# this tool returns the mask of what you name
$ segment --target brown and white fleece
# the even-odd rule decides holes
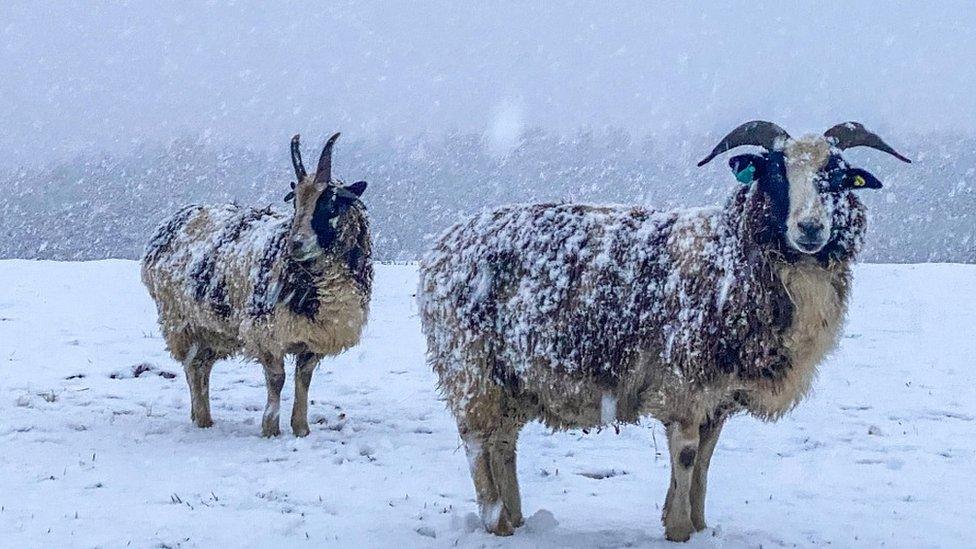
[[[239,354],[258,361],[264,366],[270,394],[262,429],[266,436],[278,435],[279,394],[284,380],[284,355],[296,354],[296,402],[292,417],[292,427],[297,435],[307,435],[307,391],[314,365],[323,357],[337,355],[357,343],[367,319],[373,274],[368,218],[362,204],[356,200],[334,223],[337,230],[329,247],[316,256],[300,262],[292,250],[297,225],[292,215],[231,205],[185,207],[161,224],[151,239],[142,262],[142,278],[157,306],[162,334],[173,357],[185,364],[193,402],[191,417],[200,427],[212,424],[207,393],[210,368],[215,360]]]
[[[418,297],[429,360],[464,441],[486,529],[506,535],[523,522],[515,470],[515,442],[522,424],[537,419],[554,429],[585,428],[657,418],[667,426],[674,466],[688,468],[687,475],[673,473],[664,520],[669,539],[687,539],[693,529],[704,528],[703,500],[707,467],[723,420],[740,409],[764,420],[775,420],[794,407],[809,390],[818,364],[837,343],[848,301],[852,264],[861,245],[865,228],[865,209],[854,194],[846,189],[825,196],[822,203],[831,221],[829,242],[814,255],[802,254],[786,243],[781,228],[786,205],[754,185],[738,189],[722,208],[658,211],[639,207],[568,204],[515,205],[481,213],[445,231],[421,263]],[[826,153],[806,158],[808,171],[822,169]],[[828,143],[818,138],[796,145],[826,152]]]

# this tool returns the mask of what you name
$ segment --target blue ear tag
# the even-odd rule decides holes
[[[740,171],[735,174],[736,179],[741,183],[748,185],[754,180],[754,175],[757,169],[751,163],[747,167]]]

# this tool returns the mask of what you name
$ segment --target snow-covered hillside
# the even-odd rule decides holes
[[[155,310],[139,281],[137,264],[124,261],[73,263],[0,261],[0,546],[267,547],[344,547],[481,546],[522,547],[668,546],[659,519],[668,477],[663,431],[656,422],[597,433],[549,433],[536,424],[525,429],[519,444],[519,467],[527,525],[510,539],[492,538],[477,528],[473,489],[454,423],[436,394],[433,374],[427,370],[413,295],[416,275],[413,266],[379,266],[370,325],[361,346],[323,364],[311,387],[313,433],[306,439],[258,437],[265,393],[261,368],[251,363],[220,362],[211,379],[215,427],[200,431],[189,422],[188,392],[180,366],[167,357],[155,323]],[[693,538],[688,547],[811,545],[887,547],[967,546],[976,535],[976,503],[970,491],[976,475],[976,265],[867,265],[858,268],[852,308],[841,347],[823,367],[812,398],[776,425],[735,417],[725,429],[713,462],[707,514],[711,528]]]

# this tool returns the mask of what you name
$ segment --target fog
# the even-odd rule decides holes
[[[106,158],[134,169],[144,164],[146,151],[168,151],[181,139],[210,150],[226,165],[250,151],[266,157],[275,176],[261,179],[262,190],[287,180],[287,141],[300,131],[311,148],[333,131],[342,130],[345,143],[372,143],[373,158],[359,158],[354,165],[385,178],[369,190],[375,200],[391,204],[390,186],[407,177],[394,166],[408,141],[435,142],[463,134],[484,137],[470,146],[499,159],[513,153],[531,131],[573,140],[581,132],[623,132],[631,144],[652,143],[629,154],[653,166],[672,165],[685,172],[717,138],[742,121],[759,117],[775,121],[793,133],[819,132],[842,120],[859,120],[919,162],[891,172],[904,193],[915,172],[929,174],[924,186],[937,194],[940,185],[973,198],[972,156],[945,158],[946,152],[976,134],[976,10],[970,2],[911,3],[843,2],[786,6],[779,2],[669,5],[580,3],[332,2],[326,4],[247,2],[36,3],[6,0],[0,8],[0,179],[22,181],[17,195],[0,198],[5,211],[47,219],[85,195],[86,208],[105,203],[100,180],[85,177],[85,167]],[[23,183],[62,181],[52,174],[68,172],[81,187],[70,197],[49,198],[43,209],[25,211]],[[656,201],[642,186],[657,179],[604,180],[604,184],[629,190],[612,193],[618,199]],[[519,187],[498,190],[498,200],[518,201],[520,188],[535,197],[547,194],[534,174],[518,174]],[[254,188],[255,182],[228,182],[213,174],[195,191],[171,199],[213,197],[219,184]],[[28,233],[47,242],[27,216],[15,225],[9,219],[2,237],[17,239]],[[457,193],[473,194],[462,162],[455,171]],[[474,196],[456,206],[457,214],[491,204]],[[727,173],[708,171],[704,189],[729,181]],[[714,204],[725,191],[687,201]],[[7,242],[0,253],[33,254]],[[907,206],[925,212],[926,193]],[[606,188],[572,198],[599,199]],[[870,153],[871,169],[888,161]],[[231,196],[248,204],[258,195]]]
[[[786,7],[780,2],[753,2],[722,6],[577,3],[398,3],[136,2],[130,3],[60,2],[46,5],[6,0],[0,8],[0,41],[3,77],[0,81],[0,145],[5,163],[46,162],[89,150],[124,151],[135,143],[171,140],[187,132],[205,132],[218,142],[264,148],[277,147],[297,130],[320,136],[341,128],[349,137],[495,129],[501,116],[508,125],[566,130],[584,126],[617,126],[639,133],[677,135],[690,131],[721,131],[749,118],[771,118],[793,132],[820,131],[839,121],[855,118],[874,128],[891,131],[976,130],[976,10],[970,2],[911,3],[843,2]]]

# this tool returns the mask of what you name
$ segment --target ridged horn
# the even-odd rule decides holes
[[[745,145],[753,145],[762,147],[768,150],[774,149],[778,140],[784,141],[791,137],[786,131],[774,123],[761,120],[755,120],[743,124],[734,129],[715,146],[711,153],[697,164],[700,167],[704,165],[720,154],[737,147]]]
[[[885,152],[909,164],[911,160],[897,152],[877,135],[866,128],[858,122],[851,121],[838,124],[827,130],[824,135],[832,145],[842,150],[859,146],[864,146]]]
[[[291,142],[291,158],[298,183],[301,183],[307,175],[307,172],[303,164],[300,151],[300,134],[293,135]]]
[[[332,179],[331,175],[332,163],[332,153],[334,145],[340,136],[339,131],[329,138],[322,151],[318,164],[315,179],[315,184],[326,184],[330,183]]]

